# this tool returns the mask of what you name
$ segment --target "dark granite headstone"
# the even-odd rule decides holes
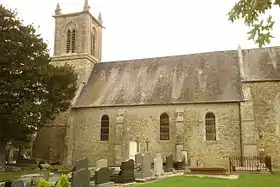
[[[86,157],[85,159],[77,160],[74,165],[74,168],[72,169],[77,170],[85,168],[88,168],[88,160]]]
[[[166,165],[164,170],[167,172],[168,172],[172,171],[174,166],[173,167],[174,162],[173,159],[173,155],[170,155],[166,157]]]
[[[11,187],[12,186],[12,182],[11,181],[7,181],[6,180],[5,185],[4,187]]]
[[[88,159],[77,160],[76,162],[73,169],[72,174],[72,179],[71,186],[74,187],[79,187],[77,186],[84,187],[89,187],[90,185],[90,172],[88,168]]]
[[[186,165],[187,164],[183,161],[184,162],[180,162],[176,161],[175,163],[174,161],[174,169],[177,170],[184,170]]]
[[[105,168],[98,168],[95,172],[95,182],[96,186],[98,184],[102,184],[110,182],[110,178],[111,170],[107,167],[103,167]]]
[[[118,174],[111,176],[110,180],[116,183],[126,183],[133,182],[135,181],[134,170],[134,160],[131,159],[127,161],[121,163],[121,168],[120,166],[121,171]]]
[[[38,165],[38,164],[40,160],[35,158],[20,158],[16,160],[16,164],[19,165]]]

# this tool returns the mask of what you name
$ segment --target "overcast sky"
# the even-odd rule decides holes
[[[102,61],[106,61],[126,59],[130,59],[193,53],[221,50],[236,49],[239,43],[243,49],[244,48],[258,47],[252,41],[248,41],[246,33],[249,30],[240,22],[233,24],[228,21],[227,13],[237,0],[200,0],[196,1],[184,0],[88,0],[91,7],[90,11],[95,17],[101,11],[105,28],[103,32],[103,56]],[[52,51],[54,36],[54,21],[52,17],[57,3],[59,2],[63,13],[76,12],[81,11],[85,0],[0,0],[1,3],[13,9],[17,9],[19,15],[27,24],[34,23],[35,27],[40,26],[38,31],[40,32]],[[275,33],[280,33],[280,18],[276,19],[276,12],[280,9],[272,10],[275,20],[277,21],[273,32],[275,37],[270,45],[279,45],[280,39]]]

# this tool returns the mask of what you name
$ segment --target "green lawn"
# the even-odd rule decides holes
[[[22,170],[13,172],[0,172],[0,183],[1,181],[14,180],[20,178],[22,175],[33,174],[37,173],[44,174],[50,173],[51,170],[40,171],[38,167],[36,166],[32,167],[28,166],[30,167],[22,167]],[[72,167],[70,166],[62,166],[56,165],[58,166],[53,166],[50,168],[54,169],[58,169],[66,171],[70,171]]]
[[[185,176],[178,176],[161,180],[158,181],[145,184],[137,184],[132,186],[143,187],[280,187],[280,173],[276,173],[278,174],[246,174],[240,175],[239,179],[235,179],[231,180],[227,179],[208,178],[204,178]]]
[[[10,172],[0,172],[0,182],[2,181],[6,181],[18,179],[19,178],[23,175],[38,173],[42,173],[43,172],[39,171],[39,169],[27,168],[29,169],[20,170],[22,171]]]

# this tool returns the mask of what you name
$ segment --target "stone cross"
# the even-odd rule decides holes
[[[145,142],[146,142],[146,151],[149,152],[149,142],[148,137]]]
[[[136,141],[137,145],[137,151],[139,154],[140,150],[140,140],[138,136]]]

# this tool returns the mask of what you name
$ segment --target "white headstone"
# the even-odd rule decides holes
[[[129,159],[133,159],[134,161],[135,158],[136,153],[137,155],[137,142],[135,141],[130,141],[129,144]]]
[[[164,174],[163,165],[163,161],[162,157],[160,153],[156,153],[156,155],[154,159],[154,173],[156,176],[160,176],[160,175]]]
[[[183,161],[183,154],[182,153],[183,145],[176,145],[176,161],[181,162]]]
[[[182,152],[184,162],[185,160],[186,165],[190,164],[188,162],[188,154],[186,150],[183,150]]]
[[[97,161],[96,164],[96,168],[102,168],[107,167],[107,160],[105,159],[101,159]]]

